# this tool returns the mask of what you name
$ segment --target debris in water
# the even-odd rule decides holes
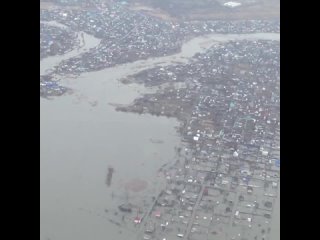
[[[111,185],[112,177],[114,171],[113,167],[108,167],[107,179],[106,183],[108,187]]]
[[[121,226],[121,224],[111,219],[109,219],[110,222],[118,226]]]
[[[123,204],[118,207],[120,211],[127,212],[132,212],[132,208],[131,204]]]
[[[90,101],[89,104],[93,107],[97,106],[98,104],[98,102],[96,101]]]
[[[150,139],[150,142],[157,144],[161,144],[165,142],[163,140],[155,139]]]

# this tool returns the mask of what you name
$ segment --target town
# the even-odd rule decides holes
[[[170,55],[180,51],[183,42],[194,37],[214,33],[229,33],[280,32],[280,25],[278,20],[269,21],[263,20],[252,20],[230,21],[221,20],[211,21],[194,21],[190,22],[182,21],[177,22],[167,21],[141,13],[137,11],[131,11],[121,4],[115,4],[108,6],[102,2],[98,7],[84,10],[80,9],[67,9],[59,8],[50,10],[41,8],[40,15],[41,22],[57,22],[69,28],[63,29],[45,24],[40,25],[41,32],[40,41],[41,54],[40,60],[47,56],[57,55],[71,50],[79,46],[75,32],[84,32],[101,40],[100,44],[84,53],[60,63],[51,74],[65,75],[70,74],[77,75],[84,72],[95,71],[121,64],[149,58]]]
[[[280,156],[279,135],[280,129],[279,106],[279,81],[280,77],[279,64],[279,41],[241,41],[218,45],[203,54],[197,55],[189,64],[157,68],[144,71],[130,77],[131,82],[136,80],[151,86],[175,82],[183,82],[186,87],[176,88],[172,85],[160,90],[156,93],[144,95],[129,106],[117,106],[118,110],[178,118],[181,122],[180,133],[185,145],[180,152],[180,156],[174,165],[162,171],[167,181],[166,187],[159,196],[154,207],[144,222],[147,223],[145,240],[159,234],[170,239],[219,239],[268,239],[269,225],[272,217],[273,205],[277,199],[280,174]],[[150,221],[155,227],[150,231]]]
[[[177,131],[182,142],[172,163],[159,169],[159,175],[163,182],[163,188],[152,199],[151,203],[137,203],[119,202],[119,212],[113,221],[118,227],[128,227],[133,229],[140,239],[150,239],[171,240],[177,239],[200,240],[214,239],[225,240],[269,240],[274,211],[274,206],[278,204],[280,184],[280,40],[253,40],[225,41],[214,44],[204,52],[195,54],[188,62],[150,68],[121,79],[122,84],[142,84],[157,91],[143,94],[130,104],[115,104],[116,111],[167,117],[178,119],[180,125]],[[82,73],[96,71],[141,60],[172,55],[180,52],[183,43],[196,37],[214,33],[223,34],[280,33],[280,25],[278,20],[241,20],[173,21],[160,19],[137,11],[132,11],[119,1],[111,5],[96,0],[95,6],[87,9],[67,8],[41,9],[40,59],[64,54],[82,46],[77,34],[82,32],[100,40],[99,44],[83,53],[62,61],[49,73],[40,76],[40,97],[60,97],[71,90],[59,84],[59,78],[72,75],[77,76]],[[66,29],[43,23],[61,23]]]

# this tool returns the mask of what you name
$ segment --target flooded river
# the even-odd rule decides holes
[[[58,55],[50,57],[45,58],[40,61],[40,75],[42,75],[50,73],[53,69],[56,66],[63,60],[65,60],[74,57],[87,51],[91,48],[92,48],[99,45],[100,41],[100,39],[98,39],[92,36],[87,34],[84,32],[81,32],[77,33],[77,42],[81,43],[80,44],[79,47],[72,50],[63,55]],[[63,28],[64,29],[68,29],[68,27],[64,25],[54,21],[46,22],[48,21],[40,21],[40,23],[55,27]]]
[[[132,230],[118,226],[109,221],[114,215],[118,205],[126,198],[134,201],[138,199],[149,201],[156,194],[162,183],[157,174],[158,169],[165,163],[172,162],[175,156],[174,147],[180,145],[180,140],[175,130],[179,123],[175,120],[162,117],[118,112],[108,103],[130,103],[142,93],[152,90],[136,84],[124,85],[119,82],[120,79],[139,71],[159,65],[169,65],[175,62],[184,62],[195,54],[204,50],[217,42],[230,40],[251,39],[266,39],[279,40],[279,34],[268,33],[262,34],[224,35],[219,34],[196,38],[183,45],[181,53],[170,56],[138,61],[95,72],[85,73],[76,78],[61,78],[61,84],[72,89],[73,93],[58,97],[52,100],[40,98],[40,136],[41,140],[40,155],[40,222],[41,240],[103,240],[108,239],[125,240],[134,239]],[[40,74],[46,73],[63,60],[67,59],[98,45],[100,41],[94,37],[84,34],[84,46],[60,56],[49,57],[40,62],[41,70]],[[140,193],[128,193],[124,186],[135,178],[147,182],[147,187]],[[111,185],[107,187],[106,178],[110,166],[114,168]]]

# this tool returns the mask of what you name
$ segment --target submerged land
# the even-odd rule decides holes
[[[272,1],[235,1],[242,4],[231,8],[224,5],[227,1],[181,1],[131,0],[131,1],[42,1],[40,15],[41,19],[40,92],[46,114],[51,110],[60,115],[60,108],[64,111],[53,124],[59,129],[59,125],[68,132],[67,115],[76,122],[78,115],[85,119],[94,119],[95,124],[75,122],[74,134],[81,129],[92,142],[96,136],[106,136],[104,143],[115,150],[116,135],[129,134],[121,131],[121,120],[125,129],[130,129],[126,124],[137,124],[139,116],[144,122],[158,122],[153,125],[137,128],[143,136],[155,153],[139,160],[135,160],[135,150],[117,145],[119,151],[130,151],[130,157],[114,159],[98,141],[92,147],[98,154],[89,149],[84,149],[88,144],[84,138],[80,144],[74,137],[76,151],[102,159],[97,162],[91,158],[76,154],[82,160],[65,158],[77,166],[90,166],[90,161],[100,167],[95,168],[98,178],[95,184],[89,185],[97,191],[92,193],[98,206],[105,200],[105,211],[99,210],[98,215],[108,220],[103,223],[115,239],[177,239],[199,240],[204,239],[279,239],[276,217],[279,211],[280,162],[280,29],[278,5]],[[56,226],[60,239],[85,239],[85,235],[69,236]],[[41,154],[46,167],[53,163],[47,147]],[[170,128],[166,136],[163,131],[151,137],[154,128],[164,129],[164,121]],[[85,205],[91,209],[98,209],[88,197],[88,204],[80,203],[82,212]],[[100,183],[104,185],[107,171],[107,196],[101,193]],[[49,237],[50,220],[42,229],[43,235]],[[112,136],[104,121],[118,129]],[[102,239],[104,234],[101,230],[96,239]],[[51,219],[49,212],[41,218]],[[82,228],[84,232],[88,226],[82,222]],[[105,166],[105,173],[100,173],[101,166]],[[66,135],[66,139],[73,139],[71,133]],[[62,149],[57,140],[57,145],[49,145]],[[84,179],[90,182],[89,173]],[[126,164],[131,168],[124,171]],[[173,140],[169,134],[176,134]],[[116,118],[119,124],[113,125]],[[154,116],[160,120],[152,120]]]

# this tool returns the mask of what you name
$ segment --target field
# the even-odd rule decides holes
[[[161,13],[160,17],[172,18],[176,19],[195,20],[232,20],[255,19],[279,19],[280,15],[280,0],[234,0],[237,2],[241,3],[241,6],[233,8],[225,7],[223,4],[229,1],[225,0],[196,0],[198,1],[190,0],[128,0],[129,4],[132,8],[148,8],[148,12],[152,15],[156,12]]]

